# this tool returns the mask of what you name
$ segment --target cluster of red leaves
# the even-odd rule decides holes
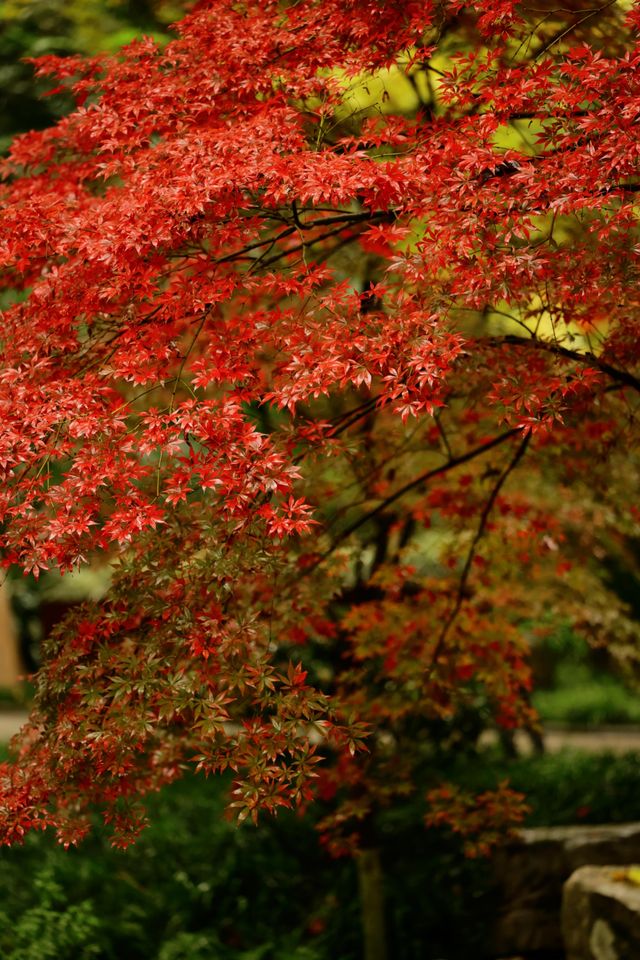
[[[465,794],[458,786],[444,785],[429,792],[427,796],[428,811],[425,818],[427,826],[447,826],[464,838],[465,855],[469,857],[486,856],[495,845],[514,835],[513,825],[521,823],[528,811],[523,795],[509,788],[507,783],[503,782],[494,790],[475,795]],[[506,824],[512,825],[509,831],[504,828]]]
[[[118,558],[119,571],[107,604],[62,627],[46,653],[33,718],[17,763],[4,771],[2,836],[10,841],[32,826],[53,824],[65,841],[81,836],[87,810],[98,804],[124,840],[137,815],[133,798],[172,779],[193,757],[204,771],[238,770],[236,806],[242,817],[309,799],[318,754],[356,747],[367,723],[376,732],[349,797],[357,821],[409,787],[414,723],[448,722],[480,692],[503,727],[531,721],[524,624],[546,613],[577,559],[614,525],[633,535],[639,521],[621,506],[597,508],[616,455],[621,481],[635,476],[629,453],[637,392],[640,245],[638,234],[640,71],[639,12],[556,10],[537,22],[515,2],[306,0],[293,4],[200,0],[162,50],[149,38],[93,60],[44,58],[36,68],[73,92],[78,107],[54,128],[18,137],[1,169],[0,264],[4,309],[0,377],[0,515],[3,561],[30,570],[71,568],[103,550]],[[370,110],[349,109],[352,94],[398,64],[422,99],[410,116],[391,115],[384,94]],[[536,466],[515,494],[510,479],[525,457]],[[582,505],[558,496],[587,475]],[[313,673],[285,665],[290,643]],[[572,598],[595,593],[584,579]]]

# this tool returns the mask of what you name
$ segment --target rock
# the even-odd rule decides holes
[[[562,924],[567,960],[633,960],[640,957],[640,886],[624,879],[624,871],[617,866],[584,866],[577,870],[565,884],[562,908]]]
[[[491,939],[493,954],[499,957],[517,956],[543,958],[561,957],[563,950],[561,911],[563,885],[573,872],[584,865],[622,865],[640,861],[640,823],[600,826],[575,826],[522,830],[518,841],[499,850],[494,859],[494,870],[498,899],[498,912]],[[625,960],[640,960],[640,951],[635,955],[619,958]]]

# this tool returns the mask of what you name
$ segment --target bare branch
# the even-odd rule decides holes
[[[595,366],[614,381],[632,388],[640,393],[640,378],[629,372],[613,366],[591,352],[582,352],[568,349],[553,341],[539,339],[534,336],[529,337],[513,335],[508,335],[501,337],[494,337],[484,341],[492,345],[500,346],[504,344],[524,349],[531,348],[545,351],[580,363]]]

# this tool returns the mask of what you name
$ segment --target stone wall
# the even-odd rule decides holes
[[[640,822],[619,825],[562,827],[529,829],[521,832],[520,840],[498,851],[494,861],[495,880],[499,906],[497,918],[493,928],[491,950],[496,957],[520,956],[529,960],[555,960],[564,956],[561,917],[563,885],[577,869],[586,865],[623,865],[640,861]],[[630,956],[618,960],[633,960]],[[640,951],[635,959],[640,960]]]
[[[638,960],[640,956],[640,887],[626,879],[626,870],[610,866],[584,866],[574,872],[563,888],[562,925],[567,960]]]

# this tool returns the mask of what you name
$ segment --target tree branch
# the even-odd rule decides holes
[[[430,677],[444,648],[448,634],[456,619],[464,602],[466,590],[478,544],[484,535],[489,517],[502,487],[511,473],[517,466],[526,452],[531,436],[531,431],[527,429],[513,457],[499,476],[483,509],[476,532],[468,552],[460,578],[454,604],[445,622],[432,654],[426,677]]]
[[[551,48],[561,41],[578,27],[602,13],[619,1],[617,0],[609,0],[601,6],[586,11],[585,15],[579,18],[567,27],[563,27],[554,35],[538,50],[533,58],[534,62],[546,54]]]
[[[497,346],[506,344],[512,346],[525,349],[529,348],[541,350],[584,364],[592,365],[617,382],[630,387],[640,393],[640,378],[629,372],[613,366],[591,352],[587,353],[571,350],[552,341],[541,340],[533,336],[529,337],[513,335],[506,335],[502,337],[487,338],[484,342]]]
[[[345,540],[361,527],[384,511],[390,505],[412,490],[431,479],[472,460],[505,442],[512,437],[521,434],[524,428],[518,427],[509,430],[460,456],[449,458],[444,464],[423,473],[413,479],[383,500],[373,509],[365,514],[342,531],[329,548],[322,556],[320,562],[325,559]]]

